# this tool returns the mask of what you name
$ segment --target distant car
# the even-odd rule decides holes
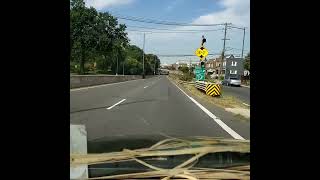
[[[230,79],[226,79],[222,81],[222,85],[227,85],[228,86],[230,85],[233,86],[231,85],[236,86],[241,86],[241,80],[240,80],[236,78],[228,78]]]
[[[169,71],[166,71],[162,70],[161,72],[160,70],[160,75],[169,75]]]

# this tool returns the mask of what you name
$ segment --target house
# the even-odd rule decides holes
[[[215,61],[214,60],[216,59],[209,59],[206,63],[205,67],[206,65],[206,69],[213,69],[215,65]]]
[[[238,78],[240,79],[244,72],[243,63],[243,59],[241,58],[235,57],[232,55],[225,57],[223,63],[221,57],[216,58],[211,61],[212,60],[207,61],[210,63],[207,66],[207,68],[212,69],[212,77],[216,77],[218,76],[220,71],[221,71],[221,75],[226,78],[233,77]],[[221,67],[222,64],[222,69]]]
[[[210,59],[206,62],[205,66],[207,75],[214,75],[216,70],[215,69],[215,62],[216,64],[215,59]]]
[[[226,71],[225,75],[225,79],[232,78],[236,78],[241,79],[241,77],[244,73],[243,60],[244,62],[243,58],[239,58],[232,56],[234,55],[229,55],[231,56],[225,58],[225,73]]]
[[[221,70],[222,73],[222,76],[224,76],[225,72],[225,60],[222,64],[221,61],[221,57],[217,57],[219,58],[215,58],[214,61],[213,59],[214,63],[213,67],[214,71],[213,76],[218,76]],[[223,65],[222,70],[221,68],[221,64]]]

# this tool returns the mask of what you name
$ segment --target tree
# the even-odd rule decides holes
[[[84,0],[71,0],[70,5],[70,35],[71,39],[70,44],[71,52],[70,65],[74,67],[76,66],[80,66],[79,73],[82,74],[86,73],[86,68],[92,66],[95,62],[97,65],[97,71],[104,73],[116,73],[118,63],[118,71],[121,72],[121,66],[124,65],[125,67],[126,74],[142,74],[142,61],[143,50],[136,46],[129,44],[129,40],[125,31],[127,27],[123,24],[118,24],[118,20],[107,12],[98,12],[92,7],[89,8],[85,6]],[[158,68],[160,65],[160,61],[158,57],[152,54],[145,54],[145,70],[146,74],[153,74],[154,67]],[[72,71],[77,71],[78,69],[73,68]]]
[[[110,66],[113,73],[117,72],[116,71],[117,65],[117,59],[118,61],[118,65],[122,64],[126,57],[125,50],[129,43],[129,39],[127,37],[127,33],[125,32],[126,26],[122,24],[118,25],[118,23],[117,19],[112,16],[108,13],[99,13],[99,22],[98,26],[99,38],[98,49],[99,55],[103,56],[105,62],[103,62],[105,66],[104,68],[106,69]]]
[[[94,8],[86,8],[83,0],[71,0],[70,25],[71,47],[72,52],[70,56],[79,61],[80,65],[80,73],[83,74],[85,70],[84,71],[84,66],[90,53],[95,50],[98,37],[97,33],[95,31],[97,12]]]
[[[245,58],[244,63],[244,69],[248,70],[249,72],[250,70],[250,51]]]

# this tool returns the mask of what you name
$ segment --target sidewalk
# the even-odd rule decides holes
[[[250,88],[250,86],[242,85],[240,86],[243,87]]]

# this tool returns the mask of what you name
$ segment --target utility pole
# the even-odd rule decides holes
[[[118,56],[116,55],[117,62],[116,75],[118,75]]]
[[[154,74],[155,76],[155,72],[156,62],[156,56],[154,56]]]
[[[245,35],[245,28],[243,28],[243,38],[242,47],[242,51],[241,58],[243,58],[244,47]]]
[[[191,74],[192,70],[191,59],[190,57],[189,68],[189,74]]]
[[[144,64],[144,58],[145,44],[145,34],[144,32],[143,41],[143,80],[145,77]]]
[[[224,34],[223,44],[223,48],[221,58],[220,70],[219,75],[220,77],[222,73],[223,64],[223,62],[225,55],[225,41],[230,39],[226,39],[227,27],[228,23],[225,23]],[[225,70],[225,75],[226,73],[226,68]],[[227,62],[226,65],[227,67]]]
[[[123,63],[123,76],[124,74],[124,61]]]

